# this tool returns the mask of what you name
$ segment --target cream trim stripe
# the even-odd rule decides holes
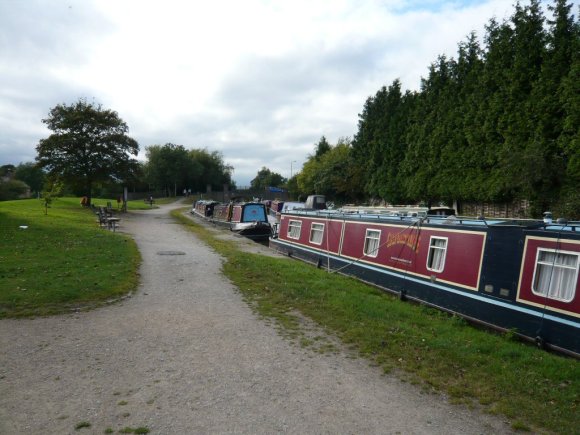
[[[472,293],[464,292],[448,287],[432,283],[409,276],[365,264],[359,262],[357,265],[365,268],[371,270],[422,284],[442,290],[490,304],[517,311],[534,316],[560,323],[580,329],[580,322],[571,321],[566,319],[562,319],[546,313],[542,313],[523,307],[503,302],[498,300],[494,300]],[[350,263],[343,258],[337,257],[333,254],[328,256],[340,262]],[[286,242],[279,239],[275,242],[291,247],[297,246]],[[319,251],[313,250],[303,247],[300,248],[315,254],[319,254]]]

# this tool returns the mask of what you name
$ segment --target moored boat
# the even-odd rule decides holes
[[[366,214],[378,214],[390,216],[398,216],[421,217],[426,216],[429,210],[427,207],[411,206],[362,206],[346,205],[341,207],[340,211],[345,213]]]
[[[272,229],[267,217],[265,204],[255,202],[233,203],[223,204],[213,201],[200,200],[194,203],[190,213],[219,225],[229,228],[231,231],[254,240],[266,240],[271,234]]]
[[[494,219],[490,220],[452,216],[391,216],[381,213],[329,210],[294,210],[282,213],[277,234],[270,239],[270,245],[281,252],[361,279],[398,294],[403,299],[415,300],[501,330],[508,330],[539,345],[580,357],[580,301],[579,280],[580,258],[580,222]]]

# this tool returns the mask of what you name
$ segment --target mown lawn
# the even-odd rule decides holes
[[[53,314],[91,305],[121,296],[136,288],[138,281],[137,271],[140,259],[136,245],[130,237],[99,228],[94,213],[89,209],[80,207],[80,198],[56,198],[45,213],[44,202],[37,199],[0,202],[0,317],[9,317]],[[95,204],[106,205],[107,199],[95,199]]]
[[[300,332],[301,322],[296,312],[313,320],[359,354],[405,381],[421,385],[427,392],[446,393],[452,402],[480,408],[485,412],[507,416],[515,430],[568,434],[580,434],[580,361],[552,354],[515,340],[511,337],[477,329],[459,318],[431,309],[401,301],[377,289],[350,278],[332,274],[297,261],[240,252],[225,241],[215,238],[203,227],[183,216],[183,212],[176,211],[172,213],[226,259],[223,269],[253,307],[265,317],[275,319],[286,335],[305,345],[318,346],[315,341]]]

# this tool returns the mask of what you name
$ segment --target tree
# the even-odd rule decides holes
[[[481,200],[510,200],[515,196],[516,190],[515,186],[508,181],[504,170],[500,166],[499,162],[500,152],[504,147],[505,139],[506,120],[504,116],[505,106],[510,99],[509,94],[509,83],[514,60],[514,50],[512,42],[513,31],[508,22],[499,23],[493,18],[486,27],[485,44],[483,59],[484,64],[479,79],[479,100],[477,104],[477,115],[473,122],[478,125],[477,131],[481,138],[480,149],[474,151],[479,154],[480,168],[484,175],[482,180],[473,180],[472,185],[480,186],[481,195],[474,199]]]
[[[324,135],[322,136],[317,144],[315,144],[316,147],[315,156],[317,159],[319,158],[327,152],[330,151],[331,147]]]
[[[147,161],[144,166],[145,179],[149,185],[157,189],[164,190],[167,195],[180,192],[184,189],[190,189],[194,192],[204,192],[209,185],[213,190],[221,190],[225,183],[234,189],[236,187],[230,177],[234,168],[224,163],[222,154],[216,151],[210,152],[205,149],[187,149],[182,145],[168,143],[164,145],[153,145],[146,148]]]
[[[0,166],[0,177],[4,177],[6,176],[10,177],[14,175],[15,170],[15,166],[12,164],[6,164],[8,165],[4,165]]]
[[[230,189],[235,189],[235,184],[232,179],[233,167],[225,163],[221,152],[217,151],[210,152],[206,149],[193,149],[188,152],[191,159],[202,167],[202,171],[200,177],[194,181],[191,188],[195,191],[204,191],[208,185],[214,190],[218,191],[222,189],[224,185],[229,185]]]
[[[27,193],[29,192],[29,186],[25,183],[19,180],[13,179],[5,181],[0,179],[0,201],[10,200],[14,200],[20,198],[27,197]]]
[[[311,155],[303,166],[302,171],[295,177],[298,190],[301,194],[308,195],[313,193],[326,195],[330,199],[336,200],[341,202],[360,199],[362,192],[362,186],[360,166],[355,163],[352,150],[350,138],[339,138],[336,146],[329,145],[329,149],[321,156]]]
[[[250,184],[252,189],[257,190],[263,190],[269,187],[280,187],[286,183],[286,179],[281,175],[272,171],[266,167],[262,167],[262,168],[257,174],[255,178],[251,180]]]
[[[145,170],[147,181],[158,189],[164,190],[167,196],[175,195],[185,189],[190,189],[195,180],[199,178],[202,172],[201,164],[194,161],[191,157],[189,151],[184,146],[168,143],[162,146],[158,145],[153,145],[146,148],[146,152],[147,162]]]
[[[408,129],[409,117],[415,95],[408,91],[402,95],[400,82],[397,78],[389,88],[383,87],[378,91],[374,97],[367,99],[363,113],[359,115],[358,131],[353,142],[353,149],[352,158],[363,168],[364,180],[359,180],[364,184],[364,188],[367,194],[375,198],[381,198],[395,203],[401,200],[403,193],[399,172],[401,163],[404,158],[407,146],[405,137]]]
[[[287,191],[288,189],[289,198],[297,199],[300,194],[300,190],[298,184],[298,174],[296,174],[287,180],[286,185]]]
[[[36,159],[40,167],[47,169],[49,175],[59,177],[64,181],[75,186],[82,185],[90,206],[93,183],[119,180],[130,175],[137,166],[137,160],[131,157],[138,155],[139,147],[137,142],[127,135],[128,127],[115,111],[103,109],[101,105],[90,103],[80,98],[76,103],[70,105],[60,104],[51,109],[48,118],[41,120],[54,133],[45,139],[41,139],[36,148],[38,154]]]
[[[450,162],[442,160],[442,156],[448,149],[448,142],[454,133],[450,120],[454,111],[454,97],[453,80],[454,60],[449,61],[445,56],[439,56],[438,60],[430,66],[428,78],[422,80],[421,93],[417,101],[417,108],[413,113],[413,118],[407,135],[408,147],[401,168],[407,197],[425,201],[429,204],[434,201],[440,199],[447,194],[447,184],[443,181],[450,176],[451,169]]]
[[[42,190],[46,177],[44,171],[37,165],[31,162],[26,163],[22,163],[17,166],[14,172],[15,178],[27,184],[33,192],[39,192]]]
[[[513,62],[506,78],[505,98],[501,103],[503,110],[498,123],[500,133],[505,139],[498,153],[498,166],[501,172],[503,183],[514,191],[514,197],[543,201],[547,199],[546,193],[551,190],[550,182],[551,174],[551,152],[543,147],[541,141],[536,136],[537,115],[535,107],[537,95],[532,96],[541,73],[542,62],[546,54],[546,33],[544,29],[544,18],[537,0],[532,0],[529,6],[522,7],[517,3],[511,21],[514,30],[509,42],[513,50]],[[547,210],[546,205],[538,204],[539,209]]]
[[[556,19],[554,23],[552,50],[556,53],[564,54],[565,50],[557,50],[557,36],[570,33],[571,59],[569,70],[566,76],[562,78],[558,92],[559,101],[563,111],[561,129],[558,139],[558,147],[564,158],[565,166],[565,178],[558,212],[567,218],[580,219],[580,194],[577,187],[580,182],[580,22],[572,16],[568,19],[572,22],[570,30],[567,17],[569,10],[558,1],[554,11]],[[560,47],[565,46],[564,42]]]

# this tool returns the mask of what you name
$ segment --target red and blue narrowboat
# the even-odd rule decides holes
[[[580,258],[580,222],[523,220],[468,218],[441,215],[435,216],[390,216],[379,213],[364,213],[324,210],[293,210],[282,214],[277,233],[270,240],[270,246],[293,257],[303,259],[342,273],[352,275],[399,295],[403,299],[414,300],[501,330],[510,331],[539,345],[579,357],[580,353],[580,301],[579,280]]]
[[[264,204],[257,202],[233,203],[223,204],[213,201],[200,200],[195,203],[191,209],[191,213],[197,216],[208,220],[213,223],[229,228],[231,231],[254,240],[265,240],[269,238],[272,230],[266,212],[266,208]]]
[[[213,215],[213,211],[216,204],[220,204],[216,201],[208,200],[199,200],[194,203],[192,208],[191,213],[199,217],[206,218],[211,218]]]

